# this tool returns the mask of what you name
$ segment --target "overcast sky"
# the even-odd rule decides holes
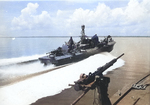
[[[28,1],[30,0],[24,1],[17,1],[13,0],[9,1],[0,1],[0,36],[29,36],[79,36],[81,31],[81,25],[83,24],[86,26],[85,31],[86,35],[91,36],[96,33],[100,36],[108,35],[117,36],[150,36],[150,0],[56,0],[58,1],[50,0],[44,1],[36,0]]]

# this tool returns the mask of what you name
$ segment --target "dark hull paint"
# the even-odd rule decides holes
[[[114,47],[115,41],[113,44],[104,46],[105,47],[100,48],[96,47],[94,48],[86,49],[85,51],[81,51],[80,54],[76,55],[76,52],[75,54],[71,54],[70,57],[62,58],[63,59],[58,59],[56,60],[55,58],[46,56],[39,58],[40,61],[46,65],[50,63],[51,63],[55,65],[56,65],[56,66],[65,64],[79,61],[84,59],[92,55],[97,54],[101,52],[111,52],[113,49],[113,45]]]

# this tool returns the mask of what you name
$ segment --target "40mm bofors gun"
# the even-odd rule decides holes
[[[72,85],[76,91],[82,90],[85,92],[78,98],[82,98],[84,95],[85,94],[89,91],[87,90],[93,89],[91,90],[96,89],[97,89],[98,95],[98,104],[101,105],[111,105],[111,103],[108,97],[107,91],[108,89],[108,85],[110,81],[110,78],[108,77],[103,76],[103,72],[113,65],[118,59],[124,55],[124,53],[122,54],[118,57],[105,64],[104,66],[100,67],[93,73],[89,73],[88,75],[84,74],[82,74],[80,75],[80,79],[76,81],[75,80],[75,85]],[[75,103],[80,99],[78,99],[71,105],[75,105]]]

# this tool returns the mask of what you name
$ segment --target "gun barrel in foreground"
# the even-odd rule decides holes
[[[118,57],[105,64],[104,66],[100,67],[93,73],[89,73],[89,75],[84,76],[86,77],[81,76],[79,80],[76,82],[75,83],[75,84],[82,85],[87,85],[93,82],[94,81],[96,76],[101,76],[99,77],[103,76],[103,72],[113,65],[118,59],[124,55],[124,53],[122,54]],[[81,90],[79,89],[74,89],[77,90]]]
[[[105,64],[104,66],[98,68],[97,70],[101,72],[99,73],[102,73],[111,66],[121,57],[125,54],[124,53],[122,54],[118,57]]]

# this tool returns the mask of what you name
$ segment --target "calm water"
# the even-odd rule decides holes
[[[25,56],[30,56],[42,54],[46,54],[45,53],[57,48],[58,47],[65,43],[65,41],[68,41],[69,39],[69,37],[65,38],[14,38],[16,39],[12,38],[0,38],[0,59],[12,58],[16,58],[24,56],[27,57]],[[80,39],[78,38],[74,38],[75,41]]]

